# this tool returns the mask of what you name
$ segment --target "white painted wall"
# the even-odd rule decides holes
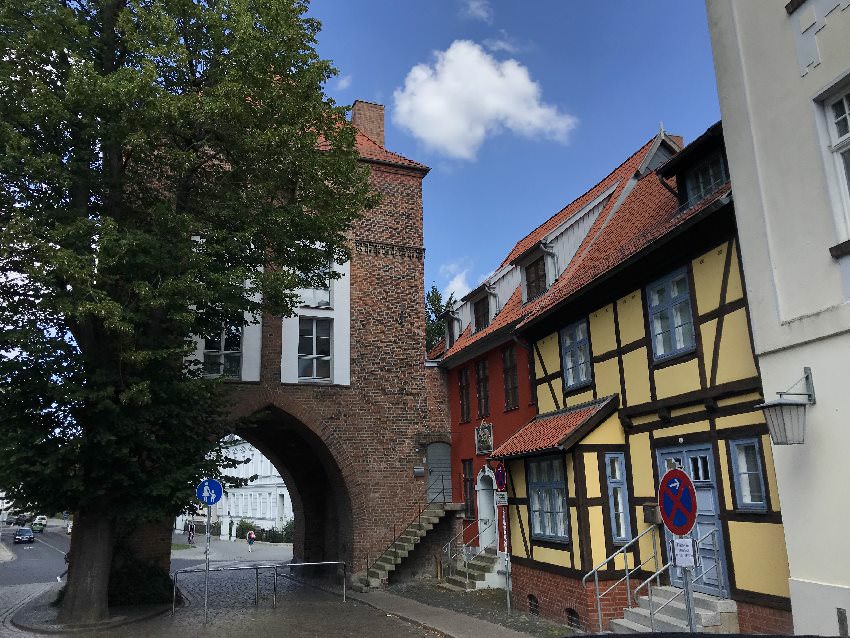
[[[282,319],[282,346],[281,381],[285,383],[299,383],[298,372],[298,351],[299,317],[332,318],[332,376],[331,383],[338,385],[350,385],[350,317],[351,313],[350,288],[350,262],[340,265],[334,264],[334,270],[342,274],[341,278],[331,281],[331,307],[315,307],[303,306],[296,309],[296,315]],[[306,291],[299,291],[306,297]]]
[[[767,400],[801,378],[804,365],[812,368],[818,404],[808,409],[806,443],[793,446],[773,446],[790,566],[790,588],[796,633],[837,635],[837,607],[850,610],[850,554],[845,547],[850,518],[846,489],[850,484],[850,393],[848,389],[850,348],[850,257],[834,260],[828,249],[850,237],[834,164],[829,154],[821,96],[850,75],[850,3],[846,0],[809,0],[790,16],[785,10],[786,0],[706,0],[722,114],[756,348]],[[826,488],[831,485],[839,486],[837,493]]]

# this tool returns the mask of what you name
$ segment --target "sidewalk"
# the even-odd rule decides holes
[[[523,633],[463,614],[446,609],[428,605],[383,591],[377,590],[365,594],[351,593],[350,597],[387,613],[392,614],[421,626],[437,630],[449,638],[528,638],[530,634]]]

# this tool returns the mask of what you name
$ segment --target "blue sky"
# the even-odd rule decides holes
[[[463,293],[496,268],[515,242],[601,179],[658,131],[659,126],[690,141],[720,118],[703,0],[607,0],[603,1],[549,0],[522,2],[511,0],[313,0],[309,14],[323,21],[318,53],[334,62],[340,73],[326,89],[340,105],[362,99],[386,104],[386,147],[432,167],[424,183],[426,285]]]

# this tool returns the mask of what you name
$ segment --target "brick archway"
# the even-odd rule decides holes
[[[295,531],[293,554],[296,561],[342,560],[350,564],[352,557],[352,510],[348,487],[332,452],[311,427],[286,411],[274,405],[269,405],[253,414],[237,428],[237,434],[262,452],[278,470],[287,486],[295,515]]]

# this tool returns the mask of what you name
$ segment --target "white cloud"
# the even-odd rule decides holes
[[[493,18],[493,10],[490,4],[489,0],[464,0],[463,14],[467,17],[483,21],[489,24]]]
[[[485,39],[483,42],[484,46],[489,50],[493,52],[505,52],[511,54],[515,54],[521,51],[522,47],[502,28],[498,37]]]
[[[339,77],[336,83],[336,90],[343,91],[347,89],[351,86],[352,80],[353,79],[351,75],[346,75]]]
[[[418,64],[409,71],[403,87],[394,91],[394,121],[430,148],[455,159],[474,160],[478,150],[488,136],[506,129],[529,138],[544,138],[566,143],[569,132],[578,124],[576,118],[541,101],[541,88],[532,79],[527,68],[512,59],[500,62],[490,55],[478,44],[467,40],[457,40],[445,51],[436,51],[434,65]]]
[[[468,279],[470,268],[468,259],[462,258],[461,260],[441,265],[439,269],[440,276],[449,280],[442,292],[444,301],[448,299],[449,295],[453,294],[456,301],[466,295],[471,289]]]

